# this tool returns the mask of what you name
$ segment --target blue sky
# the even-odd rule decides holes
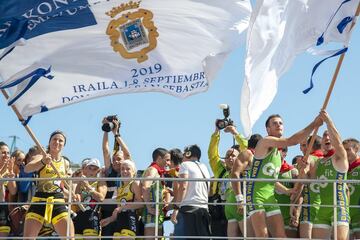
[[[64,150],[64,155],[68,156],[72,161],[78,163],[86,157],[97,157],[102,161],[101,141],[102,143],[101,119],[107,115],[117,114],[122,122],[121,133],[128,146],[139,169],[144,169],[150,164],[152,151],[158,147],[172,148],[176,147],[182,149],[187,145],[196,143],[201,147],[203,154],[201,161],[207,162],[207,148],[210,136],[214,130],[214,123],[216,118],[222,118],[222,112],[217,105],[227,103],[231,108],[231,116],[241,133],[242,129],[239,117],[240,113],[240,96],[244,73],[244,46],[231,54],[208,91],[185,99],[180,99],[160,93],[147,93],[125,94],[96,99],[43,113],[33,117],[29,125],[43,145],[47,145],[50,133],[57,129],[63,130],[67,136],[67,144]],[[302,128],[311,121],[319,111],[322,105],[337,62],[337,57],[322,64],[315,75],[315,87],[309,94],[305,95],[301,91],[308,86],[312,67],[320,58],[303,54],[297,58],[292,67],[280,80],[278,94],[271,105],[258,121],[253,129],[254,133],[265,135],[264,122],[268,115],[278,113],[282,116],[285,124],[285,136],[289,136]],[[358,74],[360,47],[358,43],[360,39],[359,26],[353,33],[348,53],[347,53],[328,107],[328,111],[343,138],[353,137],[360,138],[360,128],[356,125],[360,117],[357,97],[360,87]],[[20,149],[26,150],[34,144],[12,111],[3,97],[1,101],[0,112],[1,119],[0,130],[0,140],[11,144],[10,136],[14,135],[18,136],[17,145]],[[223,156],[227,148],[232,145],[232,139],[229,135],[222,133],[220,151]],[[299,153],[298,145],[289,149],[288,160]]]

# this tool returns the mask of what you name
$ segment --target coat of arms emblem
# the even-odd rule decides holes
[[[111,45],[114,51],[119,53],[122,57],[127,59],[136,58],[138,63],[145,62],[148,58],[147,53],[156,48],[157,42],[157,38],[159,35],[153,21],[153,13],[148,10],[139,8],[141,2],[135,2],[131,1],[127,3],[124,3],[108,12],[105,14],[112,18],[107,28],[106,32],[111,41]],[[119,18],[115,18],[118,14],[122,14]]]

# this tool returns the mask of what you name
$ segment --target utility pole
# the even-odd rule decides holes
[[[17,137],[19,136],[14,135],[13,136],[9,136],[9,138],[12,138],[12,141],[10,149],[10,154],[11,154],[15,151],[17,150],[16,144],[16,140],[21,138]]]

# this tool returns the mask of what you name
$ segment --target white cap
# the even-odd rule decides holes
[[[95,166],[99,168],[100,168],[100,163],[98,159],[94,158],[87,158],[82,161],[82,166],[83,168],[89,166]]]

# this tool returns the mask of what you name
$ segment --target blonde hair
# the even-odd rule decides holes
[[[137,171],[136,166],[134,162],[134,161],[127,159],[122,161],[121,160],[121,165],[125,165],[125,164],[129,166],[133,169],[135,176],[136,176]]]

